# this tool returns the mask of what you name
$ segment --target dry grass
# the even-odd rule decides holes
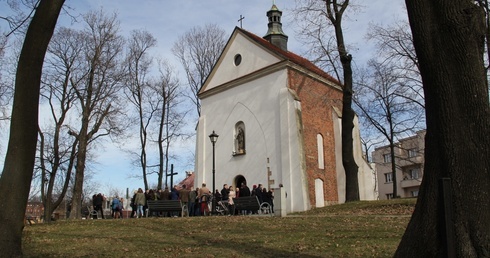
[[[415,199],[407,200],[364,202],[358,202],[331,206],[291,215],[284,218],[259,216],[231,216],[176,218],[160,218],[109,220],[59,221],[49,224],[38,224],[26,227],[24,231],[23,246],[25,257],[194,257],[267,257],[392,257],[409,220],[409,216],[413,210]]]

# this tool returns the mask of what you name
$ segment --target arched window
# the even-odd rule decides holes
[[[243,122],[241,121],[235,124],[235,154],[245,154],[246,152],[246,141],[245,126]]]
[[[317,143],[318,161],[318,168],[323,169],[324,169],[324,156],[323,141],[323,137],[321,134],[317,134]]]
[[[316,180],[315,178],[315,202],[316,208],[323,207],[325,206],[324,193],[324,183],[322,179],[317,178]]]

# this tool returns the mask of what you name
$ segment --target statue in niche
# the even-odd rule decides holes
[[[245,153],[245,134],[243,128],[239,127],[241,128],[238,128],[238,132],[236,136],[237,144],[237,153],[241,154]]]

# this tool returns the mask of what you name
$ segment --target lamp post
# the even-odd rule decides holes
[[[47,191],[49,180],[46,176],[45,178],[44,176],[43,181],[41,196],[42,202],[45,199],[47,195]]]
[[[209,135],[209,137],[213,147],[212,160],[213,160],[212,167],[212,173],[213,177],[212,186],[213,184],[212,192],[213,198],[212,205],[212,209],[211,213],[214,214],[215,212],[216,207],[215,184],[215,143],[216,143],[219,136],[219,135],[216,134],[214,130],[213,130],[212,134]]]

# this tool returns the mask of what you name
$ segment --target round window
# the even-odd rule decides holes
[[[241,65],[240,64],[242,60],[242,56],[240,54],[236,54],[234,58],[234,62],[235,66]]]

